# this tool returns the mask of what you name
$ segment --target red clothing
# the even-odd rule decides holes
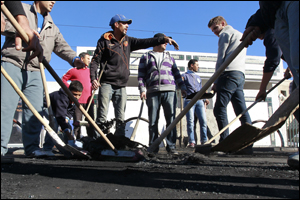
[[[76,80],[81,82],[83,86],[83,91],[81,96],[78,101],[79,103],[84,104],[88,104],[90,100],[92,93],[92,87],[90,77],[90,69],[86,67],[85,68],[77,69],[76,67],[70,69],[63,75],[62,80],[67,87],[69,87],[69,85],[67,82],[68,80],[72,81]]]

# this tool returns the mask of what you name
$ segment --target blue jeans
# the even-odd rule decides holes
[[[194,143],[195,145],[194,130],[194,113],[196,113],[197,117],[199,120],[200,126],[201,144],[204,144],[207,140],[207,122],[206,117],[205,108],[203,100],[198,100],[191,108],[187,113],[186,115],[187,125],[187,131],[189,139],[189,143]],[[184,103],[184,107],[186,107],[191,100],[189,99],[185,99]]]
[[[293,78],[297,86],[299,86],[299,1],[283,1],[283,2],[279,9],[277,10],[274,31],[275,29],[275,37],[281,49],[291,71],[293,75]]]
[[[175,91],[167,91],[165,92],[161,92],[147,93],[147,97],[146,102],[148,107],[149,129],[149,147],[158,137],[158,125],[160,109],[161,105],[163,108],[164,114],[166,122],[166,127],[168,127],[173,121],[175,117],[175,116],[176,95]],[[166,150],[169,151],[172,149],[175,149],[177,133],[176,135],[176,128],[172,129],[166,138],[167,145]],[[159,147],[158,147],[152,152],[157,152],[159,151]]]
[[[242,113],[243,111],[247,109],[246,107],[243,90],[244,85],[245,81],[245,77],[243,73],[239,71],[226,71],[219,77],[217,85],[217,93],[216,102],[214,108],[214,115],[216,119],[218,125],[219,131],[223,129],[228,123],[227,112],[227,105],[231,100],[234,110],[235,114],[238,115]],[[246,123],[252,124],[251,119],[248,112],[247,112],[239,118],[242,125]],[[220,142],[226,138],[229,134],[229,129],[227,128],[220,136]]]
[[[98,101],[97,118],[97,122],[102,123],[106,122],[109,106],[110,100],[112,100],[114,109],[115,117],[117,121],[116,134],[125,136],[125,126],[119,125],[118,126],[118,121],[123,122],[124,122],[125,115],[125,111],[127,98],[126,87],[120,87],[104,83],[101,83],[101,87],[99,88]]]
[[[3,67],[16,84],[22,91],[29,101],[37,111],[42,115],[43,103],[43,93],[44,91],[40,71],[28,71],[22,70],[18,67],[8,62],[1,62],[2,67]],[[7,145],[9,141],[11,134],[14,114],[20,97],[19,96],[4,76],[1,73],[1,154],[3,155],[7,153]],[[39,149],[40,139],[40,133],[42,126],[41,122],[35,117],[31,111],[23,101],[22,108],[22,137],[25,153],[25,155],[30,155],[34,151]]]

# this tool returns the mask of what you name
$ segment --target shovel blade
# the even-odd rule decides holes
[[[212,147],[214,146],[210,143],[208,144],[200,145],[195,147],[195,153],[198,153],[206,155],[210,154],[212,151]]]
[[[117,153],[117,154],[112,150],[103,150],[102,152],[101,150],[101,155],[106,156],[124,157],[126,157],[131,158],[135,156],[135,152],[131,151],[118,150]]]
[[[137,162],[143,160],[144,158],[143,154],[141,150],[128,151],[124,150],[118,150],[116,154],[113,150],[102,150],[101,153],[101,160],[113,161],[126,162]]]

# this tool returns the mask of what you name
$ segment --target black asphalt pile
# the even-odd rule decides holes
[[[134,152],[135,156],[132,160],[133,161],[139,161],[144,159],[144,155],[147,154],[146,151],[146,146],[140,143],[133,141],[132,141],[128,138],[124,136],[116,136],[110,133],[106,135],[106,136],[113,145],[118,151],[123,151]],[[104,150],[111,150],[111,148],[107,143],[103,137],[100,137],[96,139],[93,139],[89,137],[83,137],[81,140],[83,144],[83,149],[89,152],[89,154],[92,158],[94,160],[110,160],[112,159],[108,159],[102,155]],[[112,155],[111,157],[115,157],[114,161],[124,161],[116,155],[116,156]],[[129,161],[130,160],[123,160],[125,161]]]

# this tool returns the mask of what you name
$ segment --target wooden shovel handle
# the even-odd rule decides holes
[[[50,65],[46,60],[44,57],[42,62],[49,72],[59,84],[67,94],[68,96],[75,104],[81,111],[85,116],[88,120],[100,134],[116,154],[118,153],[114,146],[113,145],[106,136],[100,129],[94,121],[90,116],[84,109],[83,107],[73,95],[71,92],[62,81]],[[19,33],[20,35],[24,40],[27,44],[29,41],[29,39],[27,35],[23,29],[18,23],[8,10],[4,4],[1,5],[1,10],[10,21],[15,28]]]
[[[93,100],[94,96],[96,92],[96,90],[94,90],[92,94],[91,98],[87,107],[86,111],[87,113]],[[99,76],[97,83],[99,84],[100,82],[100,80],[102,76],[104,69],[107,63],[107,61],[106,61],[103,68],[102,69]],[[83,122],[85,118],[85,117],[84,115]]]
[[[135,138],[137,129],[139,122],[140,119],[142,114],[144,102],[144,98],[142,98],[142,102],[139,115],[136,122],[133,132],[130,138],[130,140],[133,140]]]

